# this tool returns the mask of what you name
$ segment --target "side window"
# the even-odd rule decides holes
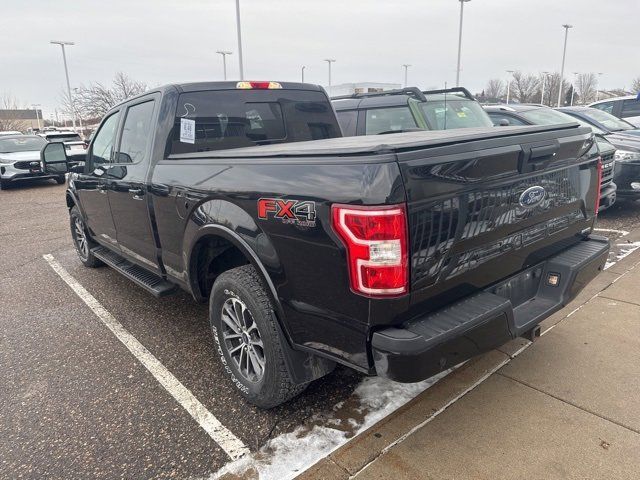
[[[366,134],[369,135],[417,128],[416,122],[408,106],[404,107],[398,107],[369,109],[366,113]]]
[[[91,159],[91,163],[94,165],[98,164],[111,163],[115,138],[115,134],[118,123],[119,116],[119,112],[116,112],[106,119],[103,123],[100,129],[95,136],[92,146]]]
[[[135,105],[128,108],[121,137],[120,146],[118,154],[117,163],[137,163],[146,160],[151,133],[151,127],[154,104],[153,100]]]
[[[595,108],[606,112],[612,114],[613,110],[614,104],[613,102],[603,102],[605,103],[600,103],[592,106]]]
[[[350,110],[346,111],[340,111],[336,112],[337,118],[342,130],[344,136],[355,136],[356,132],[358,112],[355,110]]]
[[[629,99],[623,101],[621,116],[622,118],[640,116],[640,100],[634,99]]]
[[[509,122],[509,126],[519,126],[526,125],[528,124],[521,120],[516,117],[509,115],[505,115],[507,116],[502,116]]]

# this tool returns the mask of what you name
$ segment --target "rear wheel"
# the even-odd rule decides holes
[[[59,176],[55,178],[55,181],[60,185],[66,183],[66,178],[63,174],[63,176]]]
[[[97,246],[97,245],[89,236],[83,219],[77,206],[73,206],[70,212],[70,226],[72,236],[77,253],[82,263],[87,267],[94,268],[104,264],[92,254],[91,249]]]
[[[294,382],[287,369],[276,318],[272,304],[253,265],[246,265],[226,271],[217,278],[212,289],[210,300],[210,321],[218,354],[230,379],[249,403],[262,408],[272,408],[287,401],[300,393],[306,388],[306,384],[299,385]]]

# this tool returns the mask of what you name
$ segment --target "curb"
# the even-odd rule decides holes
[[[470,360],[384,419],[333,452],[296,477],[297,480],[349,480],[380,456],[434,419],[451,405],[479,385],[532,344],[523,338],[516,338],[495,350]],[[540,324],[544,335],[559,323],[573,314],[597,295],[607,289],[628,272],[640,264],[640,249],[618,262],[607,270],[602,272],[580,292],[570,304],[546,319]],[[630,240],[640,240],[640,229],[636,229],[626,237]]]

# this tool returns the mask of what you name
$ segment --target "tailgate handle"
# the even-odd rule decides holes
[[[559,149],[559,144],[551,144],[549,145],[531,147],[530,151],[529,162],[534,163],[550,159],[556,155]]]

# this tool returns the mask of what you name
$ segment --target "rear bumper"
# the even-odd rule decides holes
[[[529,332],[543,320],[564,306],[603,269],[609,250],[609,241],[604,237],[592,236],[557,255],[485,290],[465,298],[443,309],[406,323],[397,328],[389,328],[375,332],[371,341],[373,357],[377,374],[396,381],[409,383],[423,380],[474,356],[500,346],[511,339]],[[551,274],[558,275],[559,279],[557,286],[550,286],[547,281]]]

